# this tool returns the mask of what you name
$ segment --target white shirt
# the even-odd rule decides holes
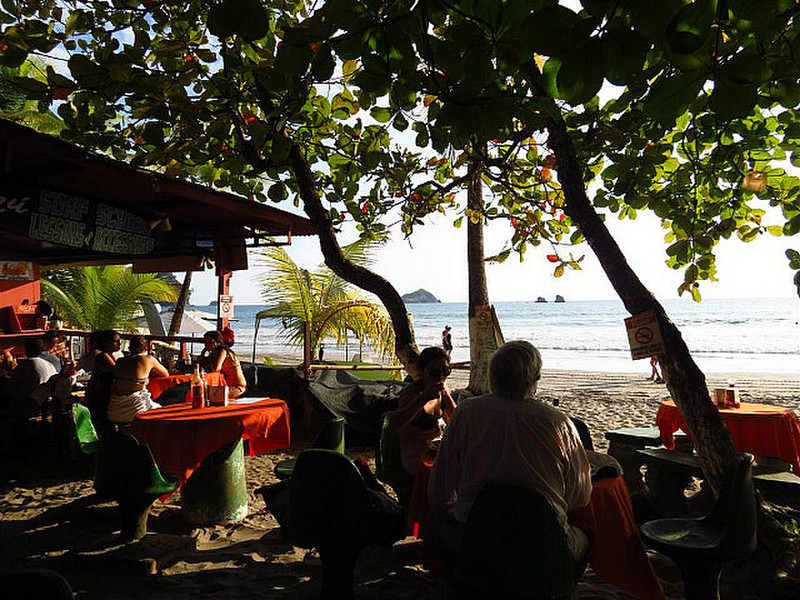
[[[536,490],[551,501],[573,549],[578,543],[575,532],[568,526],[566,512],[572,508],[587,505],[591,494],[590,465],[574,425],[561,411],[534,399],[510,400],[489,394],[463,400],[454,411],[439,448],[428,488],[428,504],[441,520],[445,512],[450,512],[457,522],[465,523],[472,505],[483,487],[488,483],[514,485]]]

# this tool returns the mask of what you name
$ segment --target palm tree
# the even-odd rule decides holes
[[[44,297],[53,304],[57,312],[67,325],[75,328],[96,331],[110,329],[133,332],[138,329],[133,319],[140,313],[140,301],[147,299],[154,301],[174,301],[177,296],[174,286],[158,275],[134,274],[129,267],[117,265],[55,269],[42,274],[42,289]]]
[[[300,268],[280,246],[270,246],[260,250],[261,259],[258,263],[267,269],[258,279],[263,286],[262,296],[267,304],[273,306],[257,314],[257,319],[272,318],[281,320],[283,328],[282,338],[287,345],[297,348],[305,348],[307,356],[310,351],[316,351],[322,341],[327,338],[334,338],[338,347],[346,341],[348,330],[356,333],[360,340],[366,340],[382,358],[391,357],[394,344],[394,331],[388,315],[383,307],[360,293],[356,288],[324,266],[313,272]],[[342,248],[344,256],[355,263],[367,266],[371,262],[370,251],[376,243],[359,241]],[[306,326],[309,332],[309,345],[305,347]]]

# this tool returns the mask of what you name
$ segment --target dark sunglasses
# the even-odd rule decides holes
[[[442,368],[438,369],[434,369],[430,368],[426,369],[426,372],[433,376],[438,377],[446,377],[450,375],[452,370],[449,366]]]

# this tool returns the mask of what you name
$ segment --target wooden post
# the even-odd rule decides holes
[[[222,331],[225,327],[229,326],[229,319],[221,313],[221,307],[222,303],[221,300],[221,296],[225,296],[230,295],[230,285],[231,271],[221,271],[218,277],[219,286],[218,286],[217,309],[217,327],[218,331]]]

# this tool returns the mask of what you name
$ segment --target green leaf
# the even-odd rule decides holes
[[[374,107],[370,112],[371,116],[377,121],[381,123],[385,123],[392,119],[394,112],[388,108],[384,107]]]
[[[585,103],[595,96],[601,87],[603,81],[602,62],[597,58],[601,51],[599,42],[593,41],[565,57],[557,75],[556,82],[559,97],[574,105]]]
[[[554,277],[559,278],[564,275],[564,266],[563,264],[559,264],[555,267],[554,272]]]
[[[531,50],[549,56],[559,55],[569,49],[569,34],[580,19],[576,13],[562,5],[555,5],[535,12],[527,18],[523,29],[528,35],[528,45]]]
[[[663,73],[651,88],[643,105],[644,112],[664,125],[668,126],[674,123],[678,116],[686,112],[691,104],[699,94],[705,82],[705,78],[696,73],[679,74],[666,77]]]
[[[348,60],[343,63],[342,71],[345,82],[351,79],[353,75],[358,69],[358,60]]]

